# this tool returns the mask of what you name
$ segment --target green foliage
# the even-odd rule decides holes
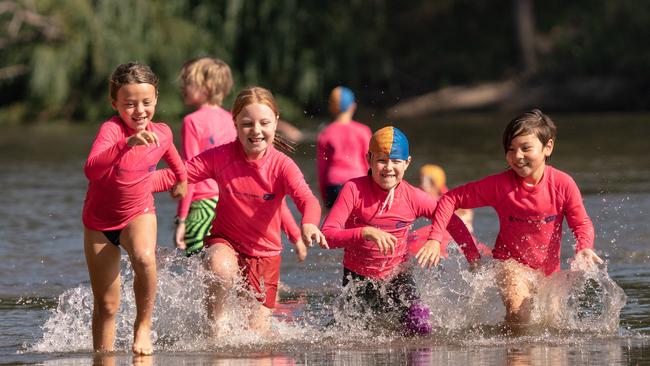
[[[98,121],[111,114],[107,93],[107,79],[117,64],[134,60],[149,64],[161,79],[158,117],[175,122],[184,111],[178,89],[177,76],[179,68],[187,59],[203,55],[219,56],[231,65],[237,88],[255,84],[267,87],[282,98],[290,118],[300,118],[304,110],[324,114],[328,92],[336,85],[345,84],[356,92],[362,104],[380,107],[392,104],[398,99],[427,92],[444,86],[500,79],[517,75],[520,63],[514,25],[512,0],[415,0],[407,2],[391,0],[302,1],[294,0],[42,0],[26,1],[4,1],[10,5],[0,16],[0,43],[0,108],[12,116],[30,121],[55,118]],[[535,2],[540,68],[538,78],[563,80],[572,77],[613,77],[642,80],[649,76],[650,50],[645,46],[643,34],[650,24],[650,3],[640,0],[579,0],[573,1],[550,0]],[[28,13],[39,17],[22,17],[33,21],[16,22],[16,15]],[[232,95],[225,99],[226,108],[233,99]]]

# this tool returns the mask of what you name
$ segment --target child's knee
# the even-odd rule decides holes
[[[119,310],[120,303],[119,299],[99,299],[95,298],[94,303],[94,309],[96,314],[103,318],[114,318]]]
[[[239,269],[236,259],[226,257],[218,256],[211,256],[209,260],[208,266],[213,275],[218,279],[223,280],[232,280],[237,276]]]
[[[133,268],[136,273],[142,271],[148,271],[156,268],[156,261],[155,252],[152,250],[148,250],[138,251],[136,250],[134,254],[131,258],[131,263]]]

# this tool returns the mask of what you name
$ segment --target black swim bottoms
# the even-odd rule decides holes
[[[119,240],[122,229],[117,230],[103,231],[102,230],[103,233],[110,242],[116,246],[120,246],[120,240]]]

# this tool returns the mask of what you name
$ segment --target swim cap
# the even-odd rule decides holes
[[[354,93],[350,89],[345,87],[340,86],[333,89],[330,95],[329,104],[330,112],[336,115],[347,111],[351,107],[355,100]]]
[[[422,166],[420,170],[420,174],[427,177],[431,178],[435,186],[439,188],[443,194],[447,191],[446,180],[446,176],[444,170],[440,166],[432,164],[427,164]]]
[[[408,160],[409,154],[409,145],[408,140],[402,131],[392,126],[387,126],[376,131],[371,138],[369,146],[369,151],[372,153],[382,153],[388,155],[389,158],[394,159]]]

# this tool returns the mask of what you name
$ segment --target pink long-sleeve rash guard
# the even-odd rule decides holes
[[[388,193],[380,188],[369,175],[350,180],[343,187],[340,194],[323,225],[323,232],[327,239],[330,248],[344,248],[343,266],[360,275],[378,279],[389,277],[400,264],[408,260],[408,248],[407,239],[409,230],[413,222],[419,217],[432,218],[437,204],[436,200],[424,192],[403,181],[395,188],[392,207],[381,214],[377,214]],[[468,261],[478,260],[480,256],[471,235],[460,218],[456,217],[451,219],[448,229],[454,239],[461,247]],[[380,252],[376,243],[363,238],[362,229],[367,226],[372,226],[394,235],[398,239],[394,254],[385,255]]]
[[[594,236],[593,225],[585,210],[578,187],[569,175],[547,165],[540,183],[532,187],[526,186],[521,178],[511,169],[499,174],[487,177],[481,180],[463,185],[448,192],[440,199],[429,238],[439,240],[443,237],[443,231],[452,213],[459,208],[472,208],[490,206],[495,209],[499,219],[500,227],[493,252],[493,257],[500,260],[514,259],[535,269],[539,269],[548,275],[560,269],[560,254],[562,234],[562,223],[565,216],[576,239],[576,252],[586,248],[593,248]]]
[[[206,150],[234,141],[236,138],[236,130],[231,113],[219,107],[204,106],[194,112],[189,114],[183,119],[183,123],[181,131],[182,143],[182,155],[184,160],[188,160]],[[219,189],[217,183],[212,179],[208,179],[201,182],[188,185],[187,195],[179,202],[177,212],[178,217],[183,219],[187,217],[192,200],[193,201],[209,198],[218,197],[219,193]]]
[[[102,124],[93,144],[84,169],[89,182],[82,215],[83,224],[90,229],[102,231],[123,229],[134,217],[144,213],[155,212],[154,199],[152,193],[151,177],[160,159],[164,159],[171,169],[173,183],[187,179],[185,168],[178,152],[174,146],[171,129],[164,123],[148,123],[147,130],[155,133],[159,140],[159,146],[152,144],[148,146],[138,145],[131,147],[127,146],[127,138],[136,132],[126,126],[117,115]]]
[[[221,189],[217,209],[219,213],[214,220],[210,236],[223,238],[229,241],[237,251],[253,257],[265,257],[278,255],[282,249],[280,231],[283,199],[287,194],[291,197],[303,216],[302,223],[319,224],[321,211],[318,201],[311,191],[297,165],[288,157],[271,146],[260,160],[247,161],[241,142],[237,141],[205,151],[187,162],[188,182],[195,183],[210,178],[215,179]],[[168,170],[156,171],[154,190],[159,191],[168,189],[173,182],[173,173]]]
[[[317,162],[319,185],[322,199],[325,199],[325,190],[327,186],[342,184],[352,178],[366,175],[368,170],[368,165],[366,157],[372,133],[369,127],[361,123],[354,121],[350,121],[346,123],[333,122],[324,129],[319,135],[317,139]]]

